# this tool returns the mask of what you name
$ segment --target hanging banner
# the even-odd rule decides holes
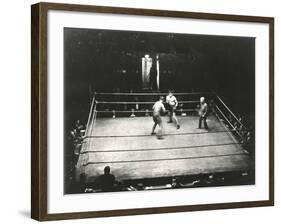
[[[146,56],[142,58],[142,88],[145,89],[149,89],[151,87],[150,84],[150,73],[152,65],[152,58],[148,55],[144,55]]]

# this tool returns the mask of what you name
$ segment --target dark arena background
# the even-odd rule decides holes
[[[64,194],[112,191],[129,191],[146,190],[255,184],[255,39],[250,37],[218,36],[186,34],[106,30],[72,28],[64,28]],[[180,129],[176,129],[175,123],[167,123],[168,115],[163,113],[162,117],[164,128],[163,141],[150,134],[153,125],[152,107],[161,95],[165,97],[171,89],[178,101],[176,115],[180,124]],[[200,97],[205,97],[208,108],[207,122],[210,130],[198,129],[200,102]]]

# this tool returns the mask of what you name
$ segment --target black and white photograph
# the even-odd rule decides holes
[[[255,184],[255,37],[210,35],[116,30],[63,27],[64,95],[64,194],[159,190],[207,187],[222,187]]]

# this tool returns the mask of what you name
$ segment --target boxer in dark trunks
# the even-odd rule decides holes
[[[164,97],[161,96],[159,100],[160,101],[155,102],[155,103],[152,108],[153,112],[153,119],[154,123],[151,134],[152,135],[156,134],[155,131],[156,126],[159,125],[160,129],[158,133],[158,139],[163,139],[163,121],[162,123],[161,113],[165,113],[166,111],[163,103],[164,101]]]

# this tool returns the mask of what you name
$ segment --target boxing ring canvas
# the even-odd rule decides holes
[[[158,141],[149,134],[151,127],[152,118],[148,116],[144,117],[128,118],[123,117],[114,119],[110,118],[98,118],[93,122],[93,126],[89,132],[89,136],[82,148],[80,156],[77,165],[77,170],[78,174],[85,173],[87,177],[87,181],[90,182],[99,176],[103,171],[104,167],[108,165],[112,168],[117,179],[122,180],[155,178],[180,176],[185,175],[208,174],[225,172],[230,171],[239,171],[244,172],[249,171],[250,163],[249,155],[241,146],[234,136],[216,116],[210,116],[207,121],[212,127],[212,131],[208,131],[196,129],[198,120],[196,116],[191,116],[179,118],[179,122],[182,124],[180,131],[176,131],[173,124],[165,127],[166,134],[164,140]],[[117,134],[112,137],[113,130],[118,130]]]
[[[142,214],[260,206],[270,206],[274,204],[273,125],[273,38],[274,18],[260,17],[121,8],[45,3],[39,3],[32,6],[32,212],[32,218],[43,221],[48,220]]]

